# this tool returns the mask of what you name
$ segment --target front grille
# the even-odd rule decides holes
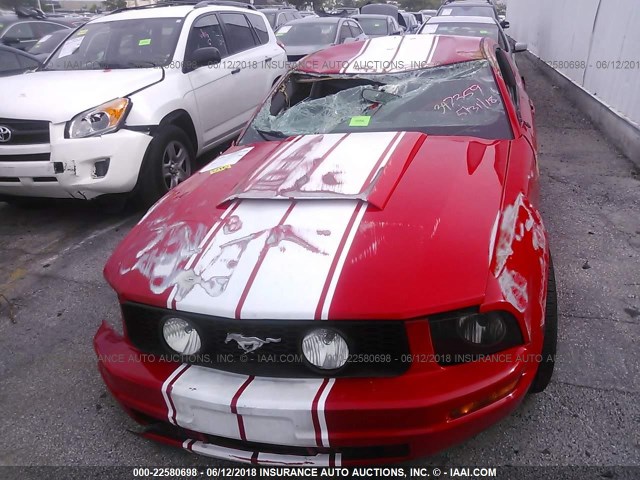
[[[39,153],[37,154],[29,154],[7,155],[0,155],[0,162],[19,162],[42,161],[50,161],[50,153]]]
[[[0,143],[0,145],[37,144],[45,144],[50,142],[50,138],[49,121],[6,119],[0,118],[0,126],[8,127],[11,131],[11,139],[7,142]]]
[[[406,360],[409,350],[404,322],[379,320],[367,321],[265,320],[231,319],[170,310],[130,303],[124,303],[122,309],[128,336],[133,344],[143,352],[161,355],[176,355],[163,340],[161,321],[168,316],[178,316],[192,322],[201,336],[202,346],[199,354],[178,360],[226,371],[250,375],[275,377],[310,378],[328,376],[327,372],[318,371],[306,363],[301,353],[301,341],[308,332],[317,328],[331,328],[337,330],[346,340],[349,346],[350,358],[346,365],[337,372],[331,372],[331,377],[383,377],[400,375],[406,371],[410,365]],[[235,341],[225,342],[228,333],[238,333],[247,337],[270,338],[279,338],[281,342],[267,343],[253,353],[245,354]]]

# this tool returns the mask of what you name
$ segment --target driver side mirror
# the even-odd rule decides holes
[[[204,47],[197,49],[191,54],[186,66],[188,71],[192,71],[206,65],[212,66],[221,62],[221,55],[218,49],[214,47]]]
[[[500,23],[500,24],[503,29],[505,29],[509,28],[510,24],[510,22],[506,20],[502,20]]]
[[[6,45],[14,45],[20,43],[20,39],[13,37],[6,37],[2,38],[2,43]]]
[[[525,43],[520,42],[516,42],[514,48],[514,53],[522,52],[527,51],[528,47],[529,46]]]

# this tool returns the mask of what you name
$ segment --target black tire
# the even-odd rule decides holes
[[[550,382],[553,374],[557,347],[558,317],[556,283],[553,262],[550,256],[549,263],[549,273],[547,295],[545,313],[545,326],[542,353],[542,361],[539,363],[537,372],[530,388],[529,393],[540,393],[544,391]]]
[[[186,133],[180,128],[174,125],[167,125],[160,128],[153,137],[145,155],[134,193],[135,202],[142,207],[149,207],[179,183],[185,180],[195,171],[195,157],[194,148]],[[167,177],[172,167],[167,163],[175,163],[176,176]],[[175,158],[170,158],[172,150]],[[176,172],[181,169],[182,173]]]

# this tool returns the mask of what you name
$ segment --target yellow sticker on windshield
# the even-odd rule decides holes
[[[139,46],[143,46],[150,45],[151,43],[151,39],[141,39],[138,44]]]
[[[349,127],[365,127],[369,125],[371,117],[367,116],[355,116],[350,119]]]
[[[82,29],[78,31],[76,35],[79,36],[85,35],[88,31],[88,29]]]
[[[232,165],[228,164],[227,165],[223,165],[219,167],[214,168],[208,172],[211,174],[213,174],[221,172],[232,167]]]

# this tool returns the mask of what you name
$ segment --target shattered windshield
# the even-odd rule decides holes
[[[296,135],[331,133],[385,131],[416,131],[436,135],[461,135],[492,139],[512,138],[511,127],[491,69],[486,59],[400,73],[316,75],[292,72],[263,106],[250,124],[241,140],[241,144],[278,139]]]

